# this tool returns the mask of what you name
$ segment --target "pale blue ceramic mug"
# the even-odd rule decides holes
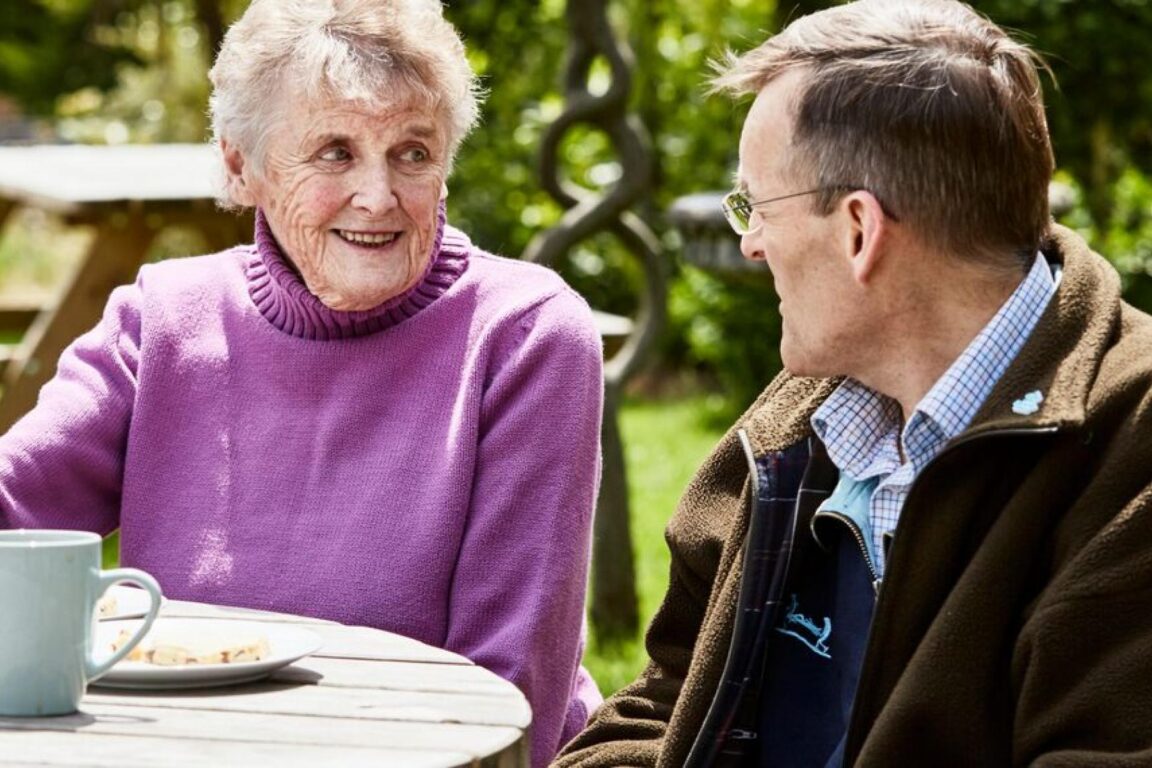
[[[42,716],[75,713],[87,683],[101,676],[136,646],[153,623],[162,600],[159,586],[148,573],[130,568],[101,571],[101,537],[91,532],[52,530],[0,530],[0,716]],[[150,596],[150,609],[135,635],[120,648],[99,659],[93,645],[97,601],[112,584],[129,581],[143,588]]]

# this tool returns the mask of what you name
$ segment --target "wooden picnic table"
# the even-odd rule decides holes
[[[266,680],[225,687],[170,691],[130,691],[90,686],[78,713],[56,718],[0,718],[0,749],[4,766],[238,766],[269,764],[277,768],[368,765],[397,767],[488,766],[495,768],[518,768],[529,765],[529,746],[525,732],[531,720],[530,705],[515,686],[458,655],[392,633],[296,616],[168,600],[161,609],[161,617],[254,621],[303,627],[321,636],[324,644],[318,652],[279,670]]]
[[[41,386],[53,375],[60,352],[76,337],[95,325],[113,287],[133,281],[156,235],[168,226],[185,226],[199,231],[212,251],[251,240],[251,217],[223,211],[215,206],[215,161],[209,145],[174,144],[118,146],[50,145],[0,147],[0,226],[17,207],[34,207],[62,217],[67,223],[94,227],[94,235],[72,279],[55,300],[41,309],[18,345],[6,355],[7,365],[1,365],[0,434],[31,407]]]

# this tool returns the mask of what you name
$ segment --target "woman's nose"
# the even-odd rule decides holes
[[[352,206],[370,216],[378,216],[387,212],[396,206],[398,202],[391,180],[389,168],[385,167],[378,167],[366,168],[360,173],[356,174],[355,189],[352,198]]]

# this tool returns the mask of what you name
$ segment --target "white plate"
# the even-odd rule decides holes
[[[115,609],[104,615],[98,616],[101,621],[142,617],[146,615],[150,604],[149,594],[143,589],[116,584],[110,587],[101,599],[112,596],[115,600]],[[161,603],[165,600],[162,596]]]
[[[215,687],[249,682],[266,677],[276,670],[317,651],[323,643],[317,634],[299,627],[270,623],[212,619],[176,618],[159,618],[153,627],[164,626],[164,631],[194,636],[198,630],[218,631],[222,623],[240,633],[258,633],[267,638],[270,652],[267,658],[251,662],[174,666],[162,666],[141,662],[121,661],[91,685],[112,688],[160,690]],[[122,629],[134,630],[141,621],[102,621],[97,628],[97,647],[109,647]]]

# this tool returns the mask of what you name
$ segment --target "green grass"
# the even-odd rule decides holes
[[[103,539],[102,560],[102,567],[106,569],[116,568],[119,564],[119,531],[115,531]]]
[[[680,495],[695,471],[722,434],[722,430],[708,423],[709,405],[704,397],[694,397],[671,401],[627,401],[620,410],[620,421],[630,493],[630,508],[642,634],[659,604],[667,587],[669,555],[663,536],[664,527],[676,508]],[[647,658],[641,637],[623,644],[601,645],[593,637],[583,661],[606,695],[633,680],[643,667]]]

